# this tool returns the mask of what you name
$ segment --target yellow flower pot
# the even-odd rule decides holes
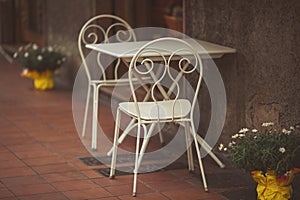
[[[300,171],[300,169],[296,168],[295,168],[291,170],[289,174],[281,176],[282,177],[277,177],[274,171],[268,170],[266,174],[265,173],[264,175],[262,171],[252,171],[252,176],[253,178],[258,184],[256,189],[257,193],[258,200],[287,200],[291,198],[292,196],[292,192],[293,192],[291,184],[295,174],[296,173]]]
[[[43,72],[39,72],[34,70],[24,70],[21,75],[21,76],[33,79],[34,81],[34,85],[35,89],[40,90],[46,90],[53,89],[54,85],[54,82],[52,78],[53,74],[53,71],[47,70]]]

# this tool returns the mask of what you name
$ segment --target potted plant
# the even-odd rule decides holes
[[[54,71],[60,68],[63,63],[66,59],[65,57],[61,52],[58,47],[53,47],[51,46],[42,48],[35,44],[30,43],[30,44],[23,46],[19,47],[18,51],[14,53],[13,57],[16,59],[19,64],[23,66],[23,71],[21,74],[22,77],[26,77],[30,78],[34,80],[34,87],[39,90],[46,90],[54,88],[54,82],[52,78]]]
[[[292,188],[291,183],[295,173],[300,172],[300,136],[298,126],[292,126],[288,129],[276,130],[272,122],[262,123],[261,130],[244,128],[239,131],[239,133],[232,135],[232,141],[227,145],[220,144],[219,150],[228,152],[229,157],[233,164],[235,166],[250,172],[253,178],[258,184],[256,189],[258,198],[260,200],[267,200],[271,199],[280,200],[290,199],[292,195]]]

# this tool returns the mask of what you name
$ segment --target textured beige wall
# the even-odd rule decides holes
[[[237,49],[236,55],[227,55],[221,59],[215,61],[218,66],[224,80],[227,94],[227,107],[228,111],[222,138],[226,139],[229,135],[243,126],[259,126],[262,121],[272,121],[277,122],[282,125],[290,125],[300,123],[300,68],[299,64],[300,56],[300,1],[295,0],[285,1],[277,0],[273,1],[263,0],[246,1],[234,0],[186,0],[186,30],[188,35]],[[208,122],[200,122],[204,124]]]
[[[49,46],[54,44],[59,45],[65,47],[65,50],[68,56],[67,61],[55,77],[56,79],[57,85],[61,85],[63,87],[72,88],[74,78],[81,63],[77,46],[77,40],[80,29],[87,20],[94,15],[94,7],[93,0],[71,0],[73,1],[65,0],[47,0],[46,11],[46,15],[47,25],[46,29],[47,35],[47,42]]]

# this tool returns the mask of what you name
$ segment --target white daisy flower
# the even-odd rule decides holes
[[[272,122],[264,122],[264,124],[263,122],[261,126],[265,127],[272,126],[275,124]]]
[[[231,136],[234,140],[235,139],[239,137],[239,134],[236,134]]]
[[[32,48],[34,49],[32,50],[37,50],[38,48],[37,44],[33,44]]]
[[[284,147],[280,147],[279,150],[282,154],[283,153],[286,151]]]
[[[49,52],[52,52],[53,51],[53,47],[51,46],[49,46],[48,49]]]
[[[294,126],[290,126],[290,130],[293,131],[295,130],[295,127]]]
[[[291,172],[290,170],[288,171],[283,175],[286,176],[290,176]]]
[[[245,133],[249,131],[249,129],[247,128],[243,128],[238,132],[241,133]]]
[[[253,134],[254,133],[258,132],[258,130],[256,129],[252,129]]]
[[[224,145],[221,143],[218,148],[220,151],[224,148]]]
[[[26,67],[24,70],[23,68],[23,73],[27,73],[29,71]]]
[[[282,129],[282,133],[289,135],[291,132],[291,130]]]
[[[24,52],[24,56],[26,59],[29,55],[29,53],[27,51],[25,54]]]
[[[16,51],[13,55],[13,58],[17,58],[18,54]]]
[[[37,58],[37,60],[41,61],[43,58],[41,55],[38,55]]]

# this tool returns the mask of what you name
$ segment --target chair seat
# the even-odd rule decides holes
[[[185,99],[178,99],[176,100],[171,100],[152,102],[139,102],[137,103],[139,107],[141,118],[141,119],[146,120],[158,120],[158,119],[162,120],[166,120],[176,118],[182,118],[186,116],[190,113],[191,107],[191,105],[189,101]],[[134,117],[138,117],[138,114],[134,102],[123,102],[119,104],[119,108],[124,112],[125,112]]]

